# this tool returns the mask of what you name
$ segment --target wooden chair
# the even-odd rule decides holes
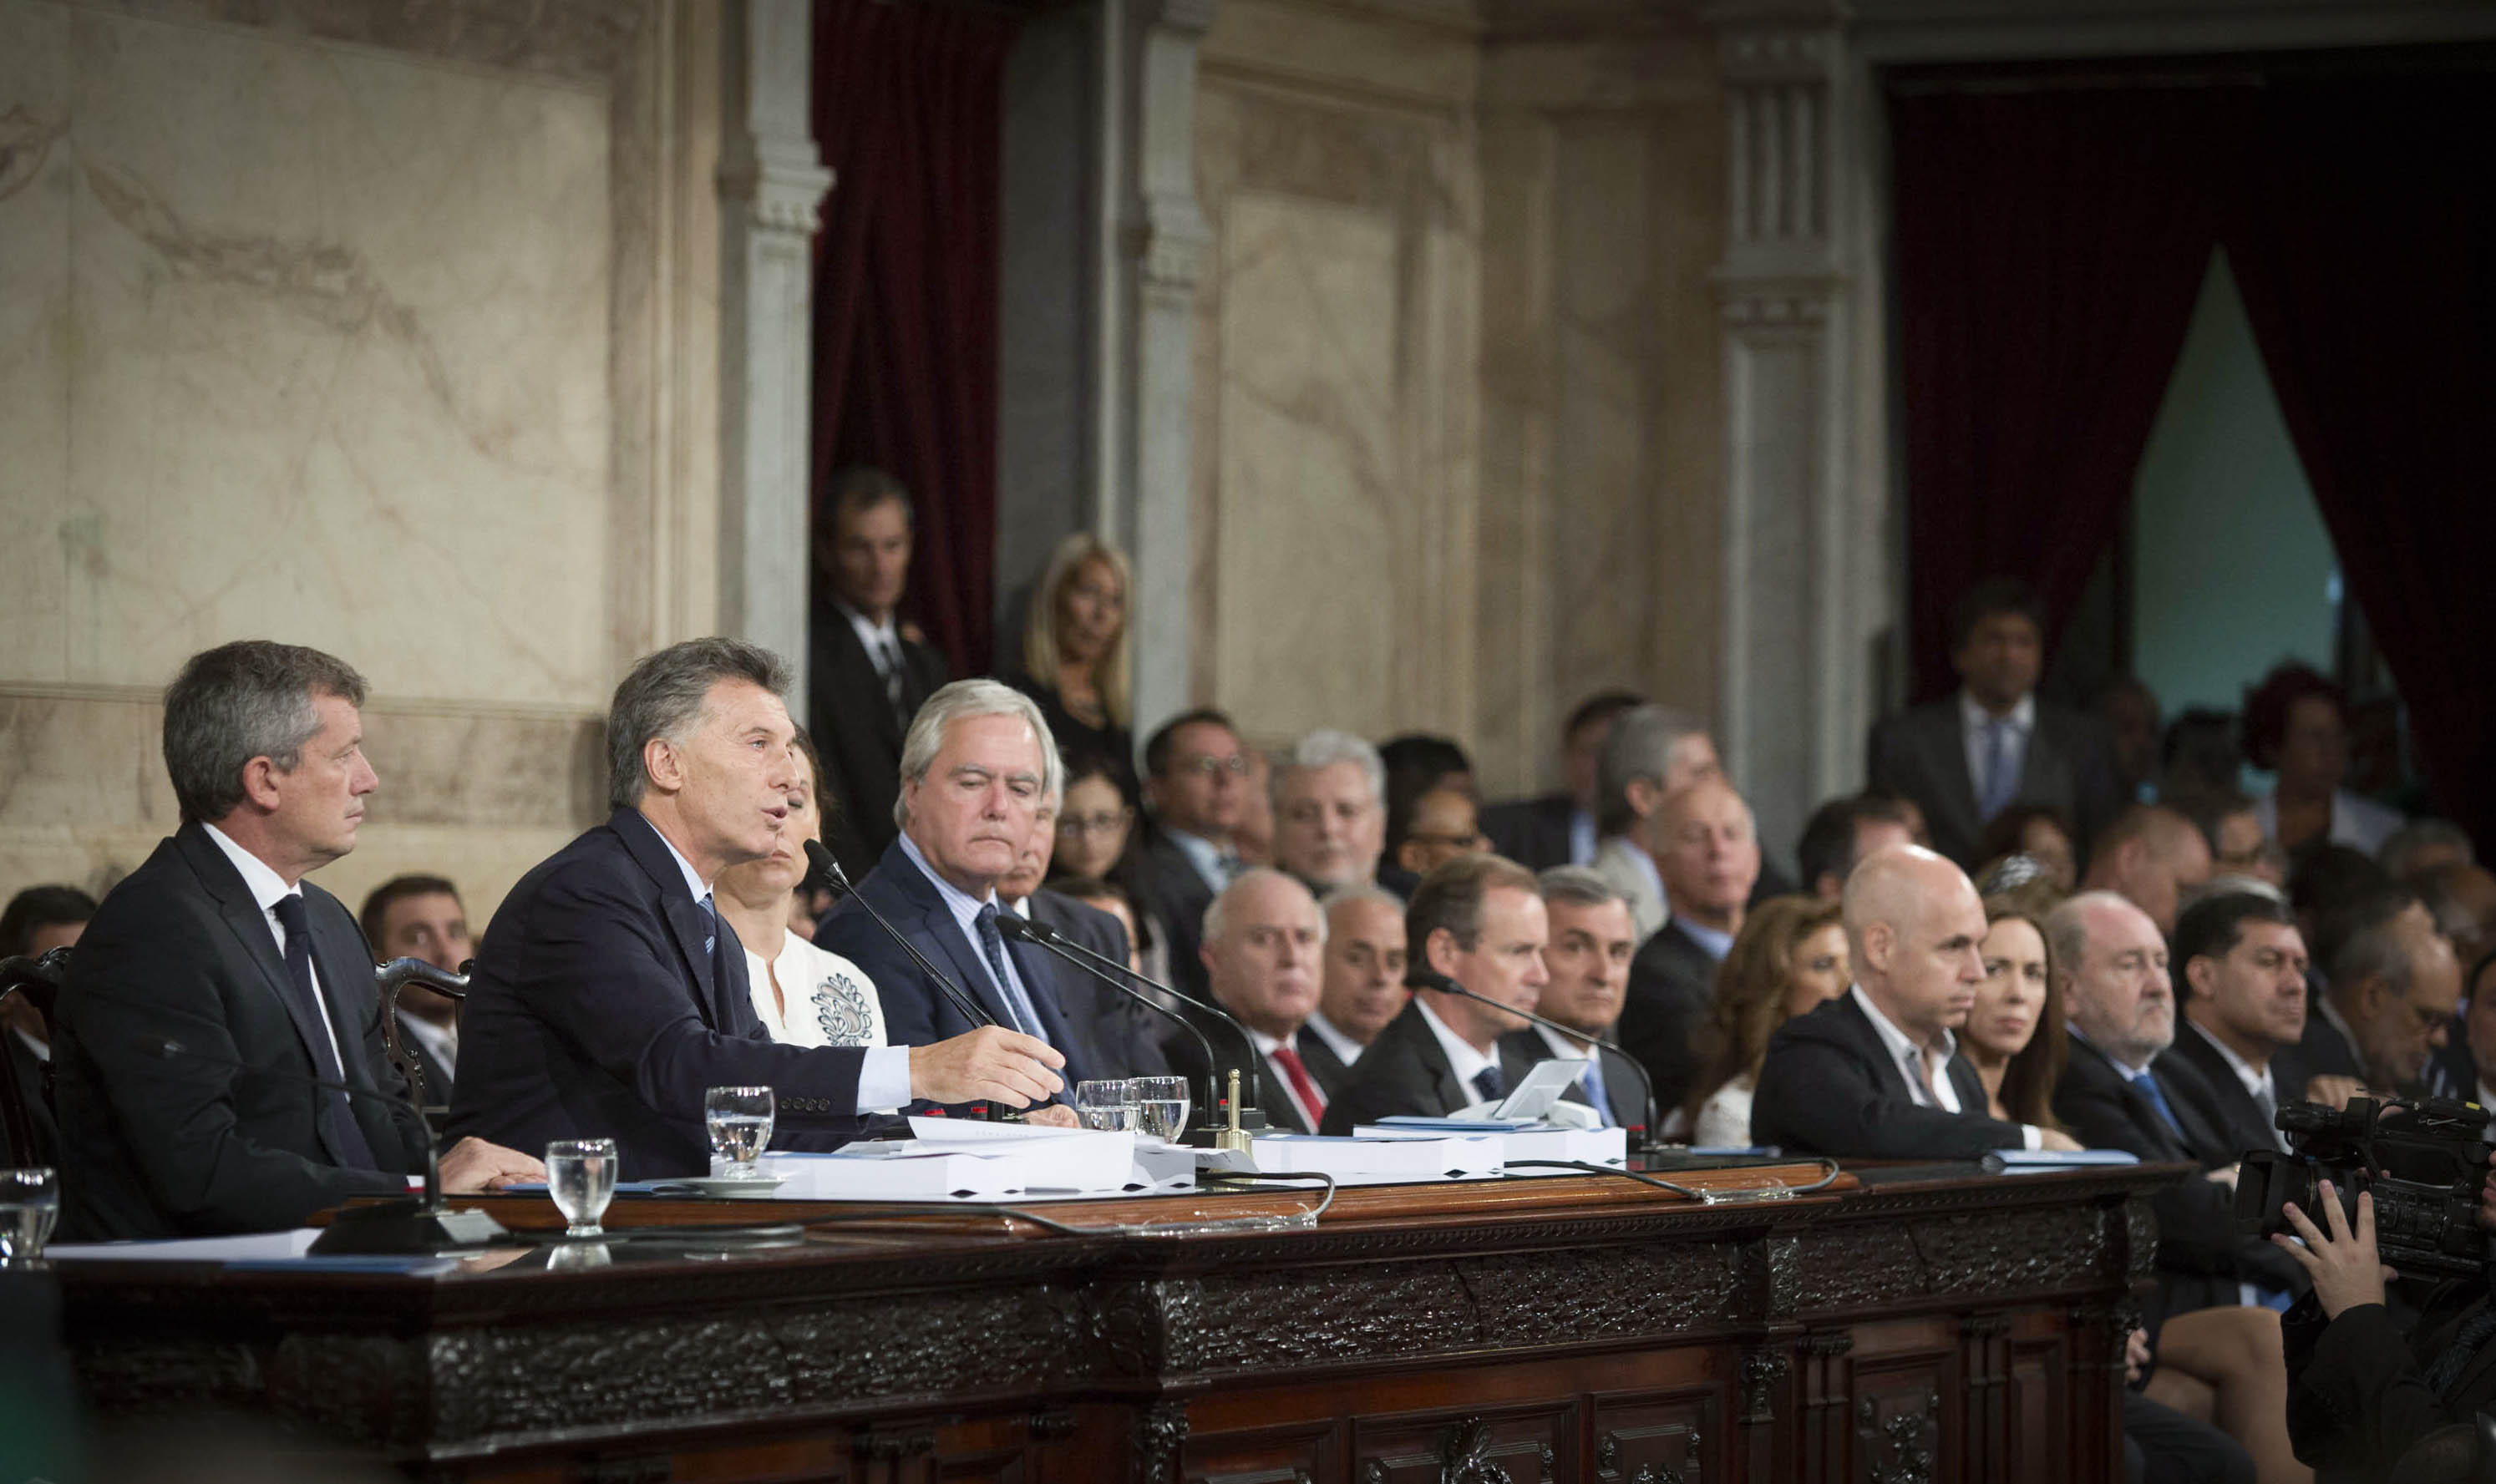
[[[403,957],[376,967],[376,983],[381,1002],[383,1031],[390,1058],[407,1078],[413,1101],[420,1110],[429,1106],[421,1059],[403,1041],[397,1015],[397,999],[405,985],[416,982],[456,1001],[464,1001],[469,982],[466,970],[473,967],[473,960],[456,974],[413,957]]]

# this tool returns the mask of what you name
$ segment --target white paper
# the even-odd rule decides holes
[[[91,1244],[56,1244],[47,1247],[47,1257],[65,1260],[219,1262],[283,1260],[304,1257],[322,1230],[306,1227],[281,1231],[203,1238],[134,1241]]]

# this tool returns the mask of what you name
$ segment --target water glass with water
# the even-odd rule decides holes
[[[60,1195],[59,1178],[52,1167],[0,1168],[0,1266],[39,1260],[58,1214]]]
[[[545,1160],[550,1196],[568,1222],[567,1235],[576,1238],[603,1236],[601,1220],[613,1195],[618,1176],[618,1158],[614,1141],[603,1139],[554,1141],[546,1148]]]
[[[760,1173],[759,1157],[767,1145],[776,1120],[776,1098],[772,1088],[758,1086],[710,1088],[705,1095],[704,1108],[711,1153],[711,1173],[714,1177],[756,1178]]]
[[[1133,1131],[1138,1126],[1138,1105],[1133,1082],[1130,1078],[1078,1081],[1076,1088],[1076,1110],[1084,1128],[1097,1130]]]
[[[1138,1128],[1142,1134],[1165,1143],[1177,1142],[1185,1129],[1190,1110],[1190,1085],[1187,1078],[1175,1076],[1150,1076],[1131,1079],[1139,1111]]]

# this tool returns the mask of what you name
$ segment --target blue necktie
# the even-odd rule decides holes
[[[1602,1072],[1601,1048],[1589,1048],[1587,1066],[1580,1077],[1580,1084],[1593,1106],[1602,1127],[1611,1127],[1612,1120],[1607,1094]]]
[[[1504,1092],[1504,1081],[1498,1066],[1486,1066],[1478,1071],[1470,1081],[1481,1100],[1487,1101],[1500,1098]]]
[[[703,955],[716,966],[717,919],[711,894],[706,893],[696,903],[704,919]]]
[[[307,912],[302,896],[292,894],[280,898],[271,909],[285,932],[284,956],[298,1013],[305,1018],[318,1077],[337,1084],[346,1081],[337,1050],[326,1026],[312,974]],[[368,1170],[380,1168],[354,1116],[346,1094],[333,1088],[325,1090],[332,1126],[332,1136],[344,1165]]]
[[[2145,1069],[2131,1079],[2132,1085],[2145,1098],[2168,1126],[2181,1139],[2183,1131],[2173,1110],[2167,1100],[2152,1072]]]
[[[1002,934],[997,925],[999,910],[993,902],[982,906],[976,919],[981,943],[1001,999],[1014,1022],[1014,1029],[1045,1040],[1035,1009],[1009,970]]]
[[[2009,807],[2018,793],[2019,778],[2011,764],[2010,744],[2013,724],[2007,718],[1989,720],[1985,725],[1986,739],[1984,790],[1980,810],[1982,819],[1988,821]]]

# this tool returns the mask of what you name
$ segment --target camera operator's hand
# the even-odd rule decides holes
[[[2359,1193],[2354,1234],[2330,1181],[2320,1184],[2321,1204],[2331,1234],[2327,1237],[2293,1202],[2284,1204],[2284,1217],[2303,1243],[2302,1247],[2283,1233],[2271,1238],[2306,1270],[2313,1281],[2316,1299],[2328,1319],[2350,1308],[2386,1302],[2386,1283],[2395,1274],[2379,1259],[2371,1193]]]
[[[2310,1079],[2304,1091],[2304,1100],[2324,1104],[2335,1110],[2343,1110],[2352,1098],[2361,1095],[2364,1091],[2358,1080],[2353,1077],[2337,1075],[2319,1075]]]

